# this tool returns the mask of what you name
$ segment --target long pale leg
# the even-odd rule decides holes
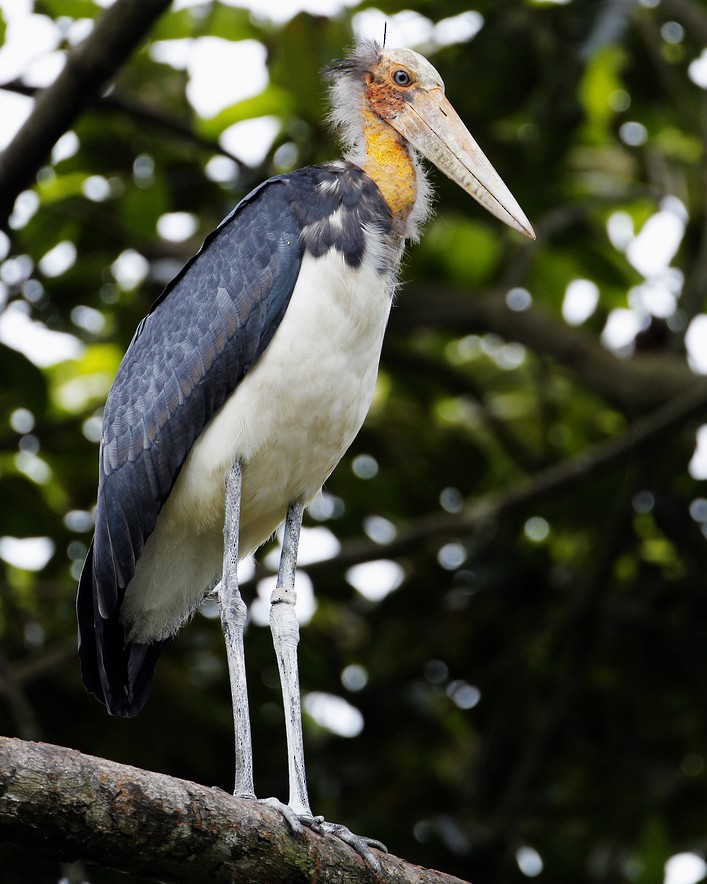
[[[290,793],[288,805],[298,816],[311,817],[306,781],[303,744],[297,653],[299,638],[299,628],[295,612],[296,593],[294,588],[297,553],[303,513],[302,503],[295,503],[289,507],[285,525],[281,558],[276,587],[271,596],[270,624],[281,681],[285,719]]]
[[[344,826],[326,821],[321,817],[312,817],[307,791],[303,745],[299,680],[297,658],[297,646],[299,639],[299,628],[295,612],[296,595],[294,591],[297,553],[303,513],[303,504],[294,503],[289,506],[284,532],[282,552],[276,587],[271,596],[270,624],[281,680],[285,718],[290,790],[289,807],[303,823],[321,834],[334,834],[351,846],[359,853],[376,869],[381,869],[380,859],[372,852],[371,846],[386,852],[385,846],[377,840],[356,835]]]
[[[237,572],[242,475],[240,462],[236,462],[229,471],[226,479],[223,570],[218,592],[220,618],[225,640],[232,698],[235,739],[235,782],[234,795],[243,798],[255,798],[253,779],[252,747],[244,653],[244,631],[247,609],[239,591]]]

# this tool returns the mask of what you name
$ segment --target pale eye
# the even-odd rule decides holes
[[[393,77],[394,82],[399,86],[405,86],[410,85],[411,81],[411,77],[407,71],[403,69],[399,69],[394,72]]]

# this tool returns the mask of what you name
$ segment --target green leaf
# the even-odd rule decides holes
[[[113,344],[94,344],[87,346],[81,358],[57,365],[49,370],[51,381],[51,394],[53,405],[61,411],[73,414],[81,414],[99,406],[104,402],[123,355],[120,348]]]
[[[259,37],[259,32],[252,23],[252,16],[249,10],[214,2],[215,3],[195,6],[177,11],[171,11],[161,17],[151,32],[151,40],[189,39],[202,36],[215,36],[234,41]]]
[[[83,195],[83,184],[87,176],[82,171],[63,174],[57,174],[42,180],[37,186],[37,191],[43,205],[48,206],[58,203],[71,197]]]
[[[43,12],[55,18],[61,16],[66,16],[75,19],[93,18],[103,12],[102,7],[91,0],[39,0],[36,5],[37,7],[37,12]]]
[[[291,96],[285,91],[271,84],[259,95],[238,102],[226,108],[213,117],[206,119],[196,118],[196,124],[199,132],[206,137],[216,138],[229,126],[242,121],[263,116],[278,116],[283,117],[289,113],[293,106]]]
[[[157,171],[148,186],[139,187],[134,185],[128,188],[120,202],[119,209],[121,220],[132,233],[133,242],[139,242],[142,237],[148,241],[156,235],[156,225],[160,216],[171,209],[169,191],[163,176]]]
[[[627,61],[624,49],[616,45],[611,44],[594,53],[586,67],[579,89],[579,97],[586,115],[588,136],[594,141],[605,141],[609,136],[609,126],[616,112],[612,107],[612,96],[624,87],[620,75]]]
[[[489,225],[471,220],[459,215],[443,215],[430,225],[420,246],[422,260],[433,260],[440,263],[450,280],[463,285],[478,285],[488,281],[493,275],[501,255],[501,242],[496,230]]]

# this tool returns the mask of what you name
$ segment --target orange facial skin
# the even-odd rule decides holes
[[[404,92],[414,86],[401,87],[396,85],[393,79],[394,70],[398,70],[400,66],[382,65],[376,72],[377,76],[369,73],[363,101],[364,135],[368,160],[364,169],[377,184],[390,208],[395,221],[402,223],[407,219],[415,203],[417,188],[416,168],[405,140],[385,121],[393,119],[400,113],[406,101]]]

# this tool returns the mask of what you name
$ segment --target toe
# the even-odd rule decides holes
[[[294,833],[300,835],[303,831],[303,825],[306,825],[306,821],[299,815],[288,805],[276,798],[258,799],[258,803],[263,804],[280,812]]]
[[[333,835],[343,841],[358,853],[371,867],[380,872],[382,867],[379,857],[373,851],[372,847],[385,853],[387,849],[383,843],[376,839],[357,835],[344,825],[330,822],[320,817],[307,820],[300,818],[302,823],[309,826],[320,834],[325,835]]]

